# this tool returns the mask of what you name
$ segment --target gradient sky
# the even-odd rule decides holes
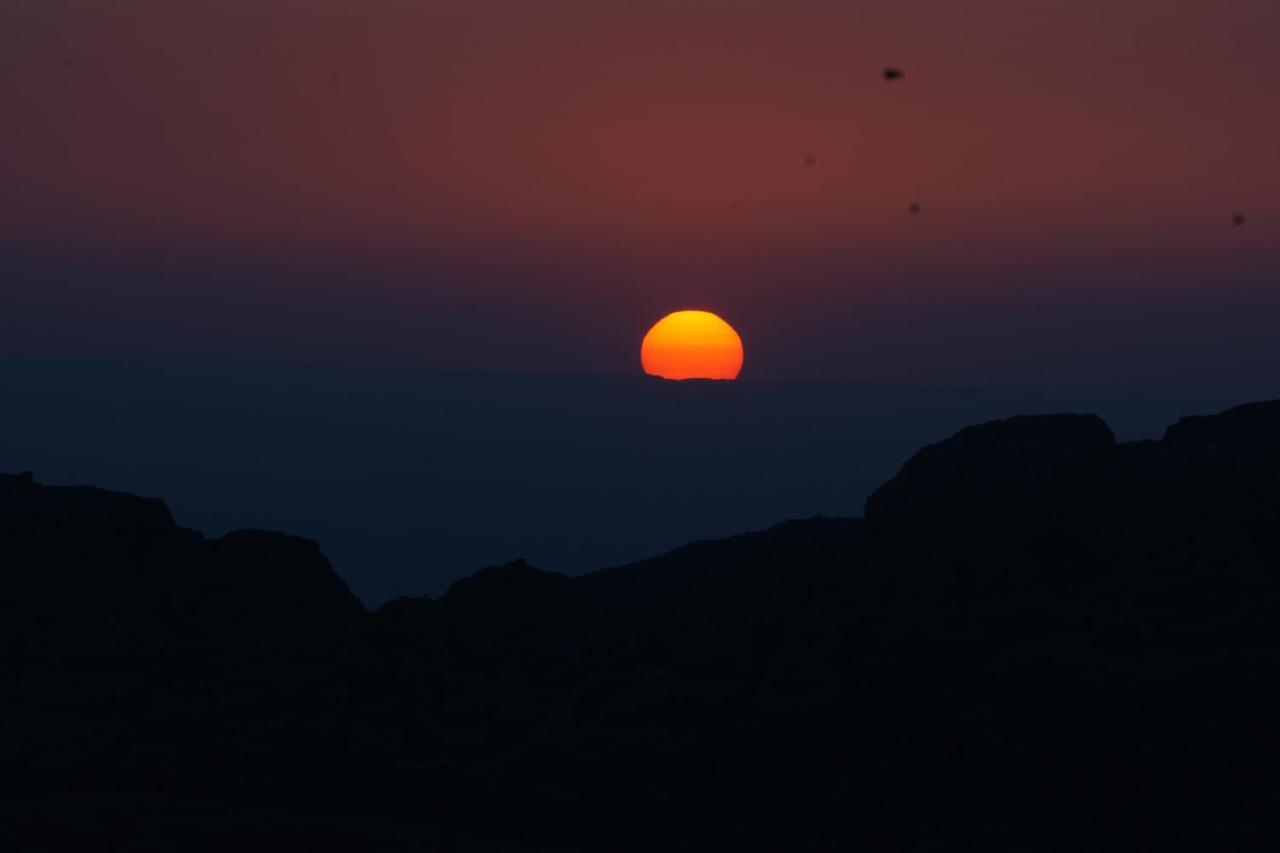
[[[1280,4],[1272,0],[1014,0],[909,2],[701,0],[535,2],[531,0],[7,0],[0,12],[0,352],[319,361],[398,361],[458,369],[635,372],[642,333],[663,313],[688,306],[718,311],[741,331],[747,348],[743,378],[846,378],[890,382],[1275,392],[1280,368]],[[878,75],[888,63],[907,69],[906,81],[887,86]]]

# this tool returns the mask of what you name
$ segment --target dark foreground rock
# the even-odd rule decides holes
[[[6,849],[627,850],[1273,850],[1280,834],[1280,403],[1261,403],[1174,424],[1160,441],[1118,444],[1098,418],[1073,415],[1018,418],[971,427],[919,453],[867,501],[866,520],[813,519],[716,542],[696,543],[658,558],[573,579],[519,563],[483,570],[436,599],[403,599],[364,612],[312,543],[273,533],[240,532],[215,541],[176,527],[161,503],[97,490],[45,488],[28,476],[0,477],[0,829]]]

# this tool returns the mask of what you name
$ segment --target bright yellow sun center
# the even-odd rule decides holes
[[[645,373],[669,379],[736,379],[743,365],[743,348],[741,338],[730,325],[713,313],[695,310],[684,310],[669,314],[656,323],[644,337],[641,349],[642,365]]]

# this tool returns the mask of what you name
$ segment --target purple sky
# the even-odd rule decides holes
[[[0,11],[0,353],[183,356],[292,361],[398,361],[461,369],[638,371],[638,343],[649,323],[676,307],[714,309],[740,329],[747,349],[743,378],[856,378],[870,381],[1275,392],[1280,372],[1280,50],[1280,5],[1273,0],[1077,2],[1034,0],[867,2],[420,0],[190,0],[9,0]],[[886,63],[906,68],[906,80],[887,86],[878,76]]]

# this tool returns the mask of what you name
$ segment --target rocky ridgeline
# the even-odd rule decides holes
[[[214,540],[176,526],[162,502],[94,489],[40,486],[30,475],[0,476],[0,822],[10,849],[225,849],[231,845],[379,850],[922,849],[1272,849],[1280,833],[1280,698],[1280,401],[1179,421],[1158,441],[1118,443],[1102,420],[1085,414],[1020,417],[970,427],[920,452],[868,499],[864,519],[807,519],[571,579],[518,561],[459,580],[440,598],[397,599],[370,613],[358,603],[313,542],[275,533],[242,530]]]

